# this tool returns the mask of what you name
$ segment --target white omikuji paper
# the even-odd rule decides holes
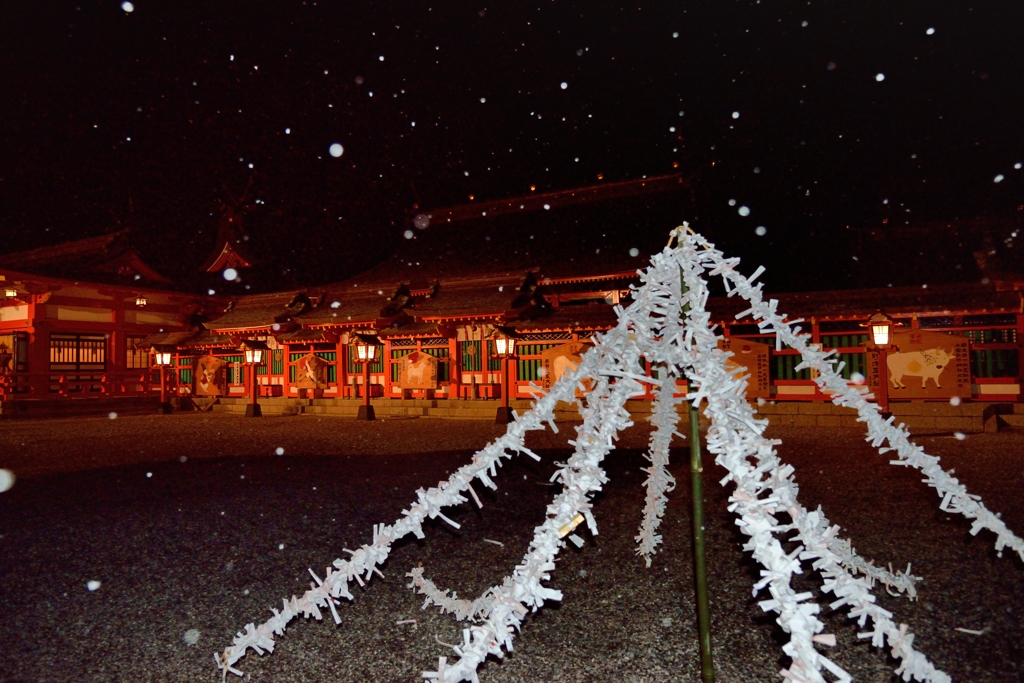
[[[778,674],[795,683],[824,683],[823,668],[839,681],[851,681],[850,676],[815,648],[835,645],[835,636],[824,633],[811,593],[795,593],[790,580],[807,563],[821,575],[821,589],[836,596],[831,608],[849,607],[849,617],[870,629],[859,634],[901,661],[895,672],[905,680],[944,683],[951,679],[913,648],[913,633],[892,621],[892,614],[876,605],[871,590],[876,582],[913,599],[916,593],[910,569],[893,574],[858,556],[819,509],[810,511],[799,505],[792,467],[779,461],[774,447],[780,443],[763,437],[766,420],[758,419],[745,397],[746,376],[726,369],[727,352],[721,350],[706,307],[708,276],[721,276],[730,296],[742,296],[751,306],[737,317],[753,316],[762,331],[801,353],[801,368],[814,368],[819,386],[833,395],[833,403],[854,408],[867,427],[869,441],[882,452],[895,451],[894,464],[918,468],[939,495],[943,511],[960,513],[973,520],[972,535],[986,528],[995,534],[998,553],[1008,547],[1024,559],[1024,542],[912,441],[906,429],[883,419],[864,388],[848,386],[833,358],[813,345],[777,310],[778,301],[765,301],[755,280],[763,268],[747,279],[736,270],[739,259],[728,259],[685,225],[672,233],[678,243],[653,256],[627,308],[617,307],[618,326],[597,336],[577,368],[565,374],[496,440],[436,487],[416,491],[417,498],[393,525],[374,525],[372,542],[333,562],[322,579],[310,569],[316,587],[284,602],[280,611],[258,627],[251,622],[215,660],[222,672],[243,675],[234,665],[251,648],[258,653],[272,652],[277,637],[297,614],[322,620],[324,608],[340,623],[335,605],[341,597],[352,600],[349,583],[366,584],[386,559],[394,541],[410,533],[423,539],[422,522],[437,517],[457,527],[441,509],[467,502],[466,493],[480,506],[472,481],[496,490],[497,468],[516,452],[540,459],[524,446],[525,433],[550,426],[555,432],[554,407],[559,401],[578,402],[583,421],[573,442],[574,454],[551,478],[563,486],[547,508],[547,520],[536,528],[526,556],[504,581],[470,602],[440,590],[417,568],[409,572],[410,587],[426,596],[425,602],[472,624],[463,630],[462,642],[452,647],[457,659],[439,658],[437,669],[422,676],[439,683],[478,682],[477,670],[488,655],[503,658],[527,614],[562,596],[546,585],[567,535],[577,545],[583,541],[571,531],[582,522],[595,536],[598,531],[589,500],[607,481],[601,465],[619,431],[632,425],[625,401],[643,392],[642,381],[656,386],[645,506],[637,543],[648,564],[662,538],[656,533],[673,480],[667,469],[668,446],[676,432],[678,402],[690,399],[710,420],[706,446],[728,473],[721,483],[734,483],[729,509],[738,516],[736,523],[749,539],[744,547],[763,567],[753,594],[768,590],[760,604],[791,637],[782,649],[792,663]],[[661,369],[658,380],[634,372],[642,357]],[[690,394],[675,396],[676,379],[689,379]],[[799,547],[787,555],[780,541],[798,540]],[[585,379],[590,383],[585,402],[575,398]],[[777,514],[785,513],[791,521],[781,524]]]

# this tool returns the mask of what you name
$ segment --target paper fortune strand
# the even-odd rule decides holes
[[[723,483],[731,479],[737,485],[729,507],[741,517],[736,523],[751,540],[744,546],[765,568],[754,588],[755,594],[766,587],[772,597],[759,603],[764,610],[778,612],[777,622],[792,638],[782,649],[792,660],[790,667],[779,673],[792,681],[824,682],[819,669],[826,668],[841,681],[851,680],[848,674],[814,649],[815,644],[835,644],[834,636],[822,634],[817,604],[807,602],[811,593],[795,593],[790,584],[792,574],[801,572],[800,560],[814,560],[813,566],[826,578],[824,589],[834,591],[840,599],[832,604],[833,608],[849,603],[862,624],[868,616],[889,636],[895,655],[903,657],[901,672],[912,669],[920,680],[943,683],[949,679],[909,646],[913,638],[900,638],[899,648],[886,627],[892,626],[888,613],[874,605],[867,581],[855,579],[844,567],[842,559],[829,548],[829,541],[839,529],[829,526],[821,513],[808,513],[797,501],[797,486],[791,478],[793,467],[781,465],[773,449],[776,443],[761,436],[767,421],[755,419],[744,395],[745,379],[726,372],[725,361],[729,354],[719,350],[704,307],[708,292],[703,277],[705,269],[716,275],[731,271],[736,262],[724,260],[697,235],[682,238],[682,264],[690,307],[686,334],[694,350],[694,362],[689,366],[688,377],[697,389],[690,397],[707,400],[706,414],[712,419],[707,438],[709,451],[717,455],[716,461],[730,471]],[[776,536],[794,530],[802,545],[787,555]],[[775,517],[776,511],[786,511],[794,523],[782,526]],[[739,292],[749,300],[750,292]]]
[[[646,483],[646,495],[642,521],[639,532],[635,539],[638,543],[637,553],[645,558],[646,566],[650,567],[652,563],[652,556],[657,552],[656,548],[662,541],[662,537],[656,533],[663,517],[667,501],[667,494],[675,488],[675,478],[668,472],[669,449],[673,436],[684,437],[676,431],[679,415],[677,408],[678,402],[674,397],[676,390],[675,376],[670,373],[666,366],[662,366],[662,384],[657,390],[651,421],[655,428],[651,437],[649,451],[646,456],[652,467],[642,469],[649,474]]]

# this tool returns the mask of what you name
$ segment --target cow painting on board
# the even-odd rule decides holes
[[[893,346],[886,355],[885,380],[888,384],[888,395],[890,399],[918,399],[947,400],[953,397],[970,399],[971,393],[968,339],[961,336],[918,330],[896,332],[893,336]],[[869,371],[880,372],[877,362],[877,352],[869,351]],[[876,376],[871,378],[873,387],[881,378]]]
[[[197,371],[195,377],[195,396],[221,396],[227,394],[225,368],[228,362],[211,355],[207,355],[199,358],[196,363]]]
[[[907,387],[902,380],[905,376],[921,378],[921,388],[925,389],[929,379],[934,382],[936,388],[941,388],[940,379],[942,372],[955,358],[954,354],[942,348],[933,348],[919,351],[889,353],[886,360],[890,381],[894,389],[902,389]]]

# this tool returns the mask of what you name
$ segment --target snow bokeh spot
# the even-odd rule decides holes
[[[876,82],[881,82],[885,80],[885,75],[882,73],[878,73],[875,78]]]
[[[117,417],[117,413],[115,412],[112,412],[108,413],[108,418],[112,420],[116,419]]]
[[[344,149],[342,145],[338,143],[334,143],[330,145],[329,151],[332,157],[338,158],[343,155]]]
[[[101,582],[97,580],[91,580],[86,583],[86,588],[90,591],[94,591],[98,590],[101,586]]]
[[[759,236],[764,236],[766,233],[766,228],[763,226],[758,226],[755,230],[755,234]]]
[[[750,215],[750,211],[749,207],[745,206],[740,206],[738,210],[739,215],[743,217],[746,217]]]
[[[961,403],[961,399],[957,396],[952,396],[949,401],[950,405],[955,406],[959,406]]]
[[[0,493],[6,492],[12,488],[15,482],[15,475],[10,470],[4,469],[0,469]]]
[[[636,248],[632,248],[629,250],[629,254],[631,257],[635,257],[639,255],[639,250]]]
[[[200,637],[200,632],[196,629],[190,629],[185,632],[183,636],[183,640],[186,644],[190,646],[195,645],[198,641]]]
[[[994,183],[999,183],[1003,181],[1004,179],[1004,175],[1002,174],[997,174],[994,178]]]
[[[430,221],[430,216],[426,214],[418,214],[414,219],[413,223],[415,228],[423,230],[429,227]]]
[[[124,12],[129,13],[133,12],[134,8],[133,3],[126,1],[121,4],[121,8]]]
[[[223,272],[223,278],[228,281],[234,281],[238,276],[237,271],[233,268],[226,268]]]
[[[283,447],[277,447],[275,451],[276,455],[281,456],[283,455],[285,451]]]
[[[411,239],[415,236],[412,230],[405,230],[403,234],[406,240],[407,239]]]

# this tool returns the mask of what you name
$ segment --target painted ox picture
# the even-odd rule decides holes
[[[893,334],[893,346],[886,355],[884,369],[880,367],[878,352],[868,351],[868,373],[872,387],[878,387],[881,382],[887,382],[890,400],[947,400],[953,397],[970,398],[971,390],[968,339],[962,336],[923,330],[906,330]]]
[[[940,347],[919,351],[890,353],[886,359],[890,382],[894,388],[906,388],[903,377],[919,377],[921,381],[921,388],[926,388],[926,383],[931,379],[934,383],[936,388],[941,388],[940,378],[944,369],[955,359],[955,354]]]

